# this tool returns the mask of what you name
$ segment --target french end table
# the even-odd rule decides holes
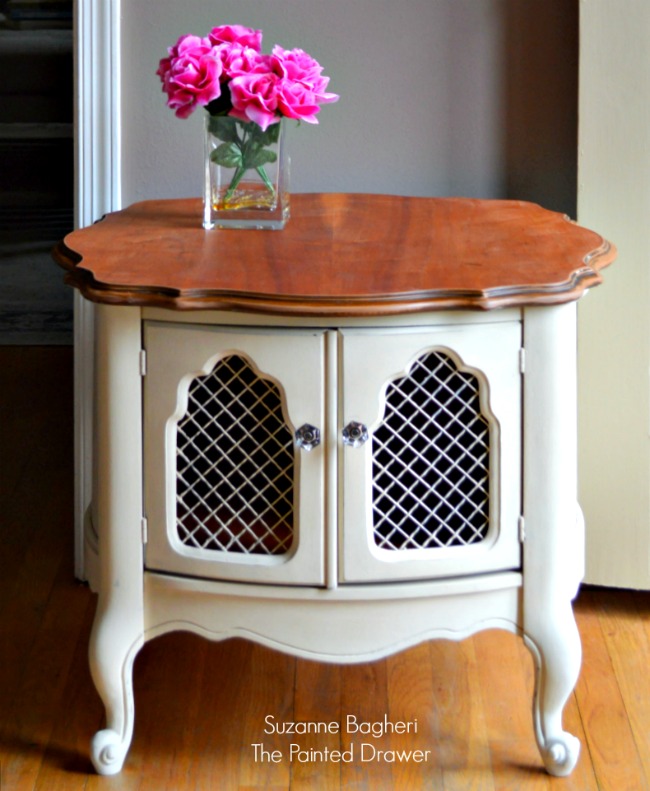
[[[68,236],[54,251],[68,282],[95,305],[95,443],[91,530],[98,538],[99,602],[89,648],[93,678],[106,709],[107,725],[92,739],[92,760],[100,774],[119,773],[131,742],[134,720],[131,665],[144,642],[171,630],[188,630],[215,640],[241,636],[300,657],[343,663],[373,660],[433,638],[461,639],[486,628],[502,628],[520,635],[533,655],[537,676],[532,716],[544,767],[554,775],[569,775],[578,758],[579,741],[562,728],[562,711],[580,672],[581,645],[571,606],[583,573],[584,527],[576,497],[576,301],[615,257],[612,245],[559,214],[526,202],[343,194],[292,195],[292,217],[283,231],[203,230],[198,199],[141,202]]]

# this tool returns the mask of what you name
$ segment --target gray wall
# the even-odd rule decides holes
[[[342,95],[339,103],[322,108],[320,126],[303,125],[291,131],[292,191],[347,191],[522,198],[575,214],[577,70],[577,0],[330,0],[308,3],[303,0],[221,0],[218,4],[197,0],[183,2],[123,0],[123,144],[124,148],[123,187],[124,204],[145,198],[200,195],[202,180],[202,109],[187,120],[178,120],[166,106],[155,71],[168,46],[184,33],[206,34],[213,25],[236,22],[264,30],[264,51],[274,44],[305,49],[320,61],[331,78],[330,89]]]

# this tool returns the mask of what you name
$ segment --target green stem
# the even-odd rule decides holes
[[[247,168],[243,166],[238,166],[236,169],[227,191],[224,198],[224,202],[227,203],[232,197],[236,189],[245,173]]]
[[[275,189],[265,170],[263,165],[256,168],[258,173],[264,182],[269,192],[275,197]]]
[[[236,131],[236,139],[235,143],[241,152],[241,160],[242,164],[237,167],[224,198],[224,202],[231,200],[237,187],[250,167],[247,163],[251,154],[251,150],[255,148],[255,134],[251,127],[244,126],[241,139]],[[272,196],[275,196],[276,190],[263,165],[258,165],[255,169]]]

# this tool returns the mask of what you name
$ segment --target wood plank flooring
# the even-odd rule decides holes
[[[449,791],[611,791],[643,791],[650,788],[650,594],[584,588],[575,606],[584,649],[583,672],[565,712],[565,726],[580,737],[583,747],[578,767],[568,780],[545,775],[534,741],[531,717],[532,661],[519,639],[496,630],[459,643],[431,642],[376,663],[342,667],[297,660],[237,639],[215,644],[191,635],[169,634],[146,645],[135,662],[136,723],[134,741],[123,772],[115,778],[97,778],[87,757],[88,740],[103,723],[103,712],[89,675],[86,653],[96,598],[72,577],[72,363],[70,347],[0,347],[0,788],[4,791],[150,790],[232,791],[250,789],[425,789]],[[286,760],[290,736],[264,733],[267,714],[278,722],[289,720],[340,722],[352,714],[360,721],[418,720],[417,734],[363,738],[377,750],[430,750],[428,761],[395,763],[378,760],[340,762]],[[319,734],[295,738],[303,750],[349,750],[354,734]],[[264,743],[265,756],[281,750],[283,761],[255,760],[255,744]]]

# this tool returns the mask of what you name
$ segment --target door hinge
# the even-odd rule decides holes
[[[146,376],[147,372],[147,356],[145,350],[141,350],[139,355],[140,367],[140,372],[141,376]]]
[[[525,541],[526,536],[525,527],[525,520],[522,514],[518,519],[518,530],[519,540],[522,545]]]
[[[141,517],[141,530],[142,544],[146,546],[148,539],[148,523],[146,517]]]
[[[526,357],[525,348],[519,348],[519,370],[521,374],[525,374],[525,367]]]

